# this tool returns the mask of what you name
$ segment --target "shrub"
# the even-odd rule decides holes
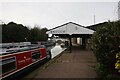
[[[98,74],[98,76],[105,78],[109,78],[108,77],[110,78],[110,75],[112,78],[113,73],[114,75],[115,69],[116,57],[116,53],[120,52],[119,51],[120,39],[120,21],[116,21],[118,22],[110,22],[107,24],[103,25],[98,29],[97,30],[93,35],[92,37],[93,41],[93,51],[96,57],[99,64],[99,66],[98,64],[96,70]]]

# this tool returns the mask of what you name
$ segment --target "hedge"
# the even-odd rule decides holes
[[[108,22],[107,24],[103,25],[98,29],[94,33],[92,37],[93,45],[93,51],[97,59],[98,63],[96,66],[96,71],[99,77],[104,78],[102,79],[113,78],[115,73],[116,73],[117,70],[115,69],[115,65],[117,61],[116,56],[117,52],[118,54],[120,50],[119,45],[120,47],[120,21],[115,21],[117,22]]]

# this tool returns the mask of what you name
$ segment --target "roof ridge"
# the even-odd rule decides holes
[[[84,27],[85,29],[85,26],[83,26],[74,22],[70,22],[72,21],[68,22],[56,27],[48,30],[48,31],[61,27],[70,23],[77,25],[81,27]]]

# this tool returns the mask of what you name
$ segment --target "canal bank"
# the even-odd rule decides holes
[[[28,75],[28,76],[24,78],[30,78],[34,79],[39,78],[95,78],[97,77],[96,72],[95,72],[93,67],[94,67],[96,63],[96,59],[93,54],[92,51],[91,51],[80,49],[80,47],[75,47],[75,46],[71,49],[73,49],[72,53],[69,53],[69,51],[64,51],[61,56],[57,57],[53,62],[49,64],[41,70],[41,68],[36,70],[35,72],[30,74],[31,76]]]

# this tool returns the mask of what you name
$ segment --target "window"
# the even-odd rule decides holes
[[[32,55],[32,61],[35,61],[39,59],[41,54],[40,55],[40,51],[35,51],[37,52],[33,52]]]
[[[0,62],[0,67],[2,70],[2,74],[5,74],[16,69],[16,58],[14,57],[9,57],[11,58],[4,59],[1,61]],[[0,73],[0,75],[1,75],[1,74]]]

